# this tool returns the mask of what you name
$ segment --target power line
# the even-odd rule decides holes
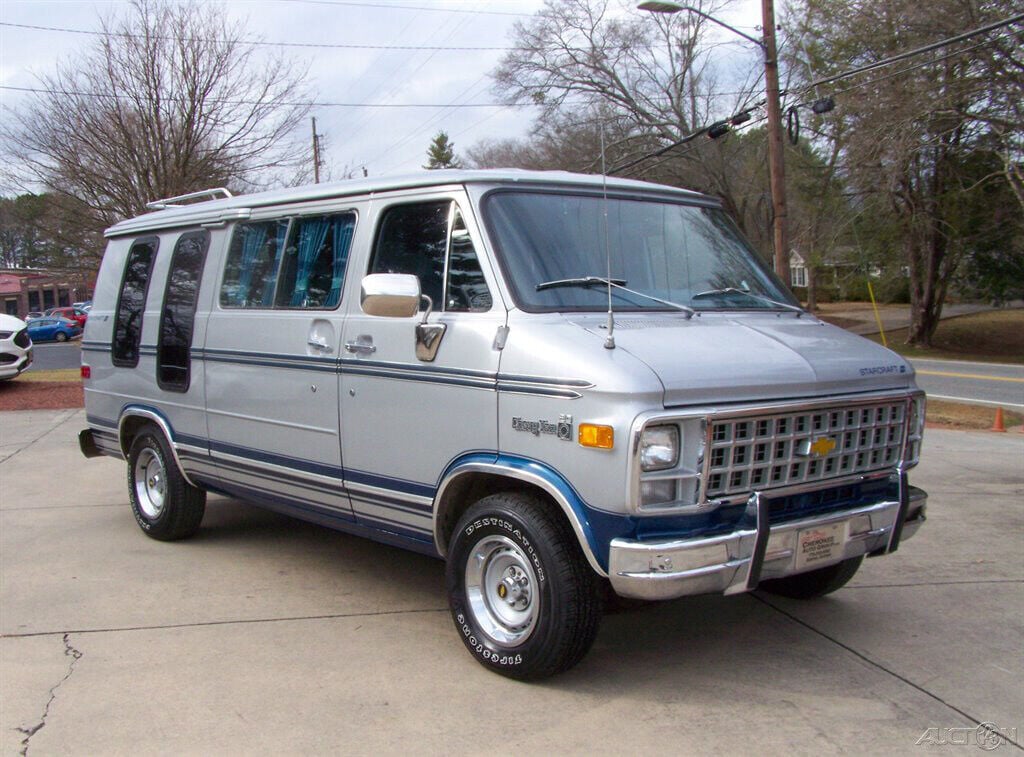
[[[1008,35],[1002,34],[991,40],[987,40],[965,48],[961,48],[941,56],[914,64],[887,74],[862,81],[837,90],[832,91],[831,95],[839,95],[886,80],[897,77],[920,68],[926,67],[986,46],[1004,38]]]
[[[533,14],[504,11],[465,9],[443,7],[435,7],[363,2],[358,2],[351,0],[289,0],[292,2],[319,5],[360,7],[377,8],[391,10],[410,10],[434,12],[481,14],[516,17],[529,17]]]
[[[686,149],[672,155],[667,156],[658,161],[653,163],[637,173],[635,176],[637,178],[645,175],[655,168],[659,167],[670,160],[676,159],[691,152],[701,146],[699,144],[690,146]],[[759,124],[767,120],[767,115],[762,115],[731,130],[734,131],[740,131]]]
[[[816,80],[792,93],[782,91],[782,95],[793,94],[799,97],[817,87],[890,65],[914,56],[926,53],[1024,20],[1024,12],[1009,18],[986,25],[977,29],[920,47],[853,69]],[[664,147],[612,169],[608,174],[615,174],[651,159],[659,157],[697,138],[718,124],[728,123],[738,116],[763,106],[766,102],[762,100],[719,122],[701,128]],[[926,65],[930,65],[966,51],[959,50],[935,60],[930,60],[909,68],[907,70]],[[978,47],[995,42],[999,38],[974,46]]]
[[[948,38],[853,69],[813,81],[801,89],[801,93],[816,87],[889,65],[911,57],[935,50],[1003,27],[1012,25],[1024,20],[1024,12],[1000,21],[995,22],[968,32]]]
[[[389,83],[393,83],[389,90],[380,98],[375,98],[376,101],[387,100],[398,95],[402,90],[438,53],[435,51],[430,53],[411,71],[406,70],[402,76],[395,75],[405,66],[406,62],[411,62],[416,57],[415,53],[405,55],[402,61],[393,69],[392,74],[381,78],[381,80],[367,96],[373,98],[375,93]],[[368,114],[358,119],[350,127],[346,139],[351,140],[361,134],[373,116]],[[451,27],[443,41],[446,42],[457,34],[465,25],[474,19],[465,16],[457,23]],[[436,38],[445,28],[451,26],[451,18],[440,24],[433,34]],[[461,93],[452,100],[456,103],[462,97]]]
[[[384,45],[345,43],[319,43],[249,40],[237,40],[243,44],[254,46],[315,49],[389,50],[428,51],[506,52],[516,48],[504,46],[448,46]],[[227,43],[232,40],[170,37],[166,36],[149,36],[112,32],[22,24],[7,22],[0,22],[0,26],[32,30],[95,36],[113,36],[140,39],[150,39],[178,41]]]
[[[517,107],[532,107],[532,104],[484,103],[354,103],[311,101],[290,101],[277,103],[282,106],[299,106],[349,108],[494,108]],[[32,87],[20,87],[0,84],[0,90],[56,95],[84,97],[103,99],[114,99],[131,100],[131,96],[102,93]],[[262,105],[265,101],[251,100],[224,100],[208,97],[207,102],[236,105]]]

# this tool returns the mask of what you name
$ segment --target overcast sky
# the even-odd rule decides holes
[[[315,107],[318,131],[324,136],[327,173],[339,179],[345,169],[360,170],[365,166],[371,175],[417,170],[423,165],[431,138],[441,129],[448,133],[458,152],[484,139],[525,136],[533,119],[527,109],[488,107],[379,107],[385,105],[496,103],[489,75],[504,53],[500,50],[449,51],[316,49],[289,50],[309,64],[311,90],[319,103],[352,103],[359,107]],[[245,20],[251,34],[275,42],[396,46],[509,47],[513,23],[525,20],[543,5],[543,0],[218,0],[232,17]],[[97,37],[78,33],[21,28],[12,24],[96,31],[100,15],[127,12],[126,0],[0,0],[0,73],[0,85],[7,87],[34,87],[37,74],[52,72],[58,60],[73,61],[76,52],[95,42]],[[753,36],[760,19],[759,0],[734,0],[731,8],[720,17]],[[17,108],[24,94],[0,88],[0,118],[8,118],[10,108]],[[623,12],[632,12],[633,3],[625,3]]]

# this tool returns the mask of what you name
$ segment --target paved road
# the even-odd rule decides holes
[[[993,722],[1020,744],[1024,735],[1024,552],[1024,435],[929,431],[914,482],[930,491],[929,520],[895,555],[867,561],[850,586],[823,600],[806,603],[759,595],[690,598],[606,617],[594,648],[577,669],[543,684],[519,684],[488,673],[467,656],[446,613],[442,563],[213,496],[197,537],[169,545],[142,536],[127,507],[123,463],[110,459],[84,460],[76,449],[75,434],[84,424],[83,412],[20,412],[0,415],[0,753],[27,754],[582,754],[924,754],[976,732],[979,722]],[[1018,754],[1008,743],[996,754]]]
[[[76,368],[80,366],[81,356],[80,339],[64,343],[35,343],[33,349],[33,370],[48,370],[70,368]]]
[[[995,364],[960,361],[913,359],[916,372],[918,384],[931,398],[996,406],[1001,406],[1007,409],[1024,410],[1024,365]]]

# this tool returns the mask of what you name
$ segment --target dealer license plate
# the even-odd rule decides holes
[[[835,561],[842,557],[845,544],[847,523],[841,523],[805,529],[799,532],[797,549],[796,566],[798,570],[818,564],[823,564]]]

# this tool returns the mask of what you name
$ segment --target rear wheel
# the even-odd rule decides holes
[[[161,432],[148,426],[133,439],[128,458],[128,484],[132,511],[139,526],[147,535],[155,539],[169,541],[185,538],[194,534],[199,527],[205,511],[205,493],[187,482],[174,461],[168,444]]]
[[[582,554],[575,536],[560,513],[534,496],[517,493],[503,493],[487,496],[470,507],[460,520],[450,543],[446,575],[449,602],[455,626],[468,650],[484,667],[515,679],[539,679],[564,671],[578,663],[590,648],[598,630],[602,608],[601,584]]]
[[[833,592],[841,588],[853,578],[863,561],[863,555],[839,563],[804,573],[782,578],[766,580],[760,583],[758,588],[767,592],[795,599],[813,599]]]
[[[68,337],[64,332],[57,331],[54,338],[58,342],[63,342],[67,341]]]

